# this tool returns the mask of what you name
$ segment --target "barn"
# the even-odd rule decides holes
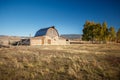
[[[54,26],[51,27],[43,28],[37,31],[34,37],[30,38],[30,45],[65,45],[70,43],[65,39],[60,37],[59,38],[59,34],[57,30]]]

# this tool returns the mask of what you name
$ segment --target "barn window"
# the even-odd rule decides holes
[[[67,38],[66,41],[69,41]]]

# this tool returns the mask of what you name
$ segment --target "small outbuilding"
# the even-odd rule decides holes
[[[34,37],[30,38],[30,45],[64,45],[69,44],[68,40],[65,39],[60,37],[58,32],[56,28],[53,26],[52,27],[44,28],[41,29],[37,31]]]

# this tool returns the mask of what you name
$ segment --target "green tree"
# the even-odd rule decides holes
[[[88,21],[86,21],[85,25],[84,23],[83,35],[82,39],[85,40],[90,41],[88,40],[95,41],[101,39],[99,37],[101,33],[100,34],[101,28],[101,24],[99,23],[96,24],[96,23]]]
[[[83,32],[83,34],[82,39],[85,40],[90,41],[88,40],[95,41],[104,41],[102,42],[106,43],[106,41],[111,40],[109,41],[114,41],[116,37],[116,33],[114,27],[110,27],[109,30],[106,22],[101,23],[103,24],[101,25],[100,23],[96,23],[88,21],[86,21],[84,25]],[[118,39],[120,39],[119,36]]]
[[[120,27],[117,32],[117,42],[120,42]]]
[[[86,21],[85,25],[84,23],[83,35],[82,39],[85,40],[87,40],[88,41],[93,39],[93,31],[92,33],[93,30],[94,22]]]
[[[116,35],[116,33],[114,27],[110,27],[109,30],[109,40],[111,41],[115,41]]]
[[[101,39],[102,29],[101,31],[102,28],[100,23],[98,23],[94,26],[96,27],[95,32],[96,32],[95,35],[97,41],[101,41]]]
[[[105,40],[105,43],[108,39],[109,32],[108,31],[107,23],[105,22],[103,22],[102,27],[102,31],[101,36],[103,37],[101,37],[104,42]]]

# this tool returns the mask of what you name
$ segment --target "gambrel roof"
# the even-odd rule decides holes
[[[55,28],[54,26],[51,27],[43,28],[37,31],[35,35],[35,37],[41,36],[45,36],[47,33],[48,29],[52,28],[56,30],[57,31]],[[58,33],[59,32],[57,32],[57,33]]]

